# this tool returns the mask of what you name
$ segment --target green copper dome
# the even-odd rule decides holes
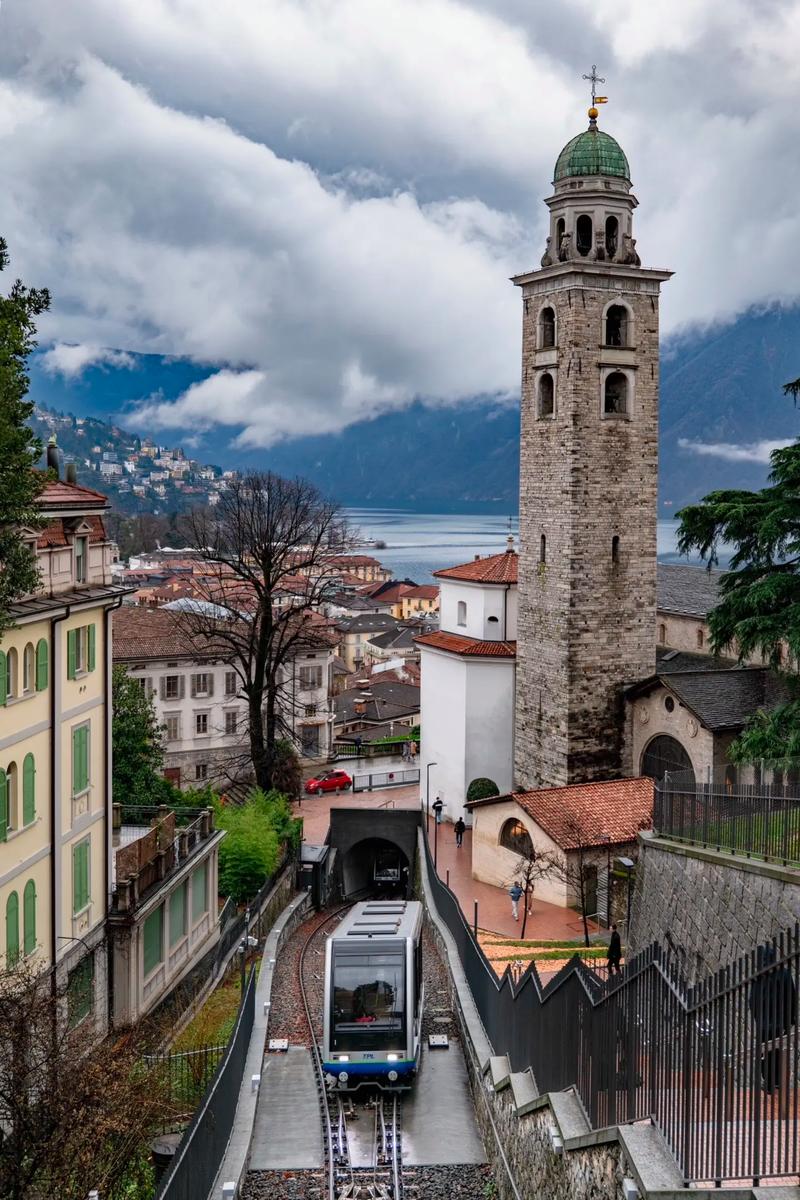
[[[593,121],[591,127],[570,140],[560,153],[555,166],[554,181],[576,176],[603,175],[614,176],[630,180],[628,160],[615,138],[597,129]]]

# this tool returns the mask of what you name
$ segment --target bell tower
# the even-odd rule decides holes
[[[515,784],[520,789],[616,777],[632,769],[624,760],[623,685],[653,673],[655,665],[656,556],[659,355],[658,312],[660,286],[672,272],[642,268],[633,234],[634,198],[627,159],[617,141],[598,128],[592,69],[593,96],[588,128],[565,145],[555,165],[553,194],[545,201],[550,211],[550,231],[540,268],[513,278],[523,298],[519,599],[516,688]]]

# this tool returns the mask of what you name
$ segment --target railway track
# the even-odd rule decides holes
[[[403,1200],[403,1179],[400,1128],[401,1105],[398,1095],[378,1090],[366,1100],[356,1102],[354,1098],[330,1091],[325,1080],[315,1019],[306,985],[306,960],[313,943],[329,925],[341,917],[352,905],[347,903],[323,915],[306,937],[298,959],[298,984],[309,1032],[323,1128],[325,1191],[328,1200]],[[357,1163],[353,1161],[347,1125],[371,1126],[371,1145],[361,1144]]]

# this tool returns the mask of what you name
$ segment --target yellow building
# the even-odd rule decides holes
[[[48,481],[39,499],[44,526],[28,535],[40,561],[40,590],[12,605],[13,626],[0,638],[0,956],[6,964],[26,958],[38,966],[57,965],[59,981],[70,984],[70,1016],[74,1023],[92,1015],[99,1030],[106,1028],[108,1001],[105,919],[112,885],[110,724],[111,720],[111,614],[127,589],[110,585],[114,547],[106,535],[102,517],[108,508],[106,496],[70,481]]]

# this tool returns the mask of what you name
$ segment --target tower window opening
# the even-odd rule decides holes
[[[616,253],[618,245],[618,232],[619,228],[617,218],[613,216],[606,217],[605,228],[605,246],[606,254],[609,259],[613,259]]]
[[[658,641],[660,645],[666,645],[666,625],[662,623],[658,627]]]
[[[604,395],[604,414],[609,415],[627,415],[628,409],[628,379],[624,373],[616,371],[609,374],[605,380]]]
[[[697,649],[703,650],[704,646],[704,632],[702,628],[697,630],[696,637],[696,641]]]
[[[462,601],[458,601],[457,608],[457,625],[463,627],[467,625],[467,609],[466,602]]]
[[[544,565],[546,562],[546,535],[542,534],[540,540],[540,565]]]
[[[539,394],[538,415],[543,418],[552,417],[554,414],[555,403],[554,396],[554,382],[551,374],[546,373],[541,376],[539,383]]]
[[[541,348],[552,348],[556,346],[555,329],[555,313],[552,307],[547,307],[542,310],[540,318],[540,344]]]
[[[566,227],[564,218],[559,218],[556,223],[556,251],[560,250],[565,233]]]
[[[611,553],[611,559],[613,566],[619,563],[619,557],[620,539],[619,535],[614,535],[612,538]]]
[[[576,225],[576,245],[578,252],[581,256],[586,256],[591,252],[593,241],[593,229],[592,220],[590,216],[584,214],[578,217]]]
[[[606,346],[623,347],[628,345],[628,311],[623,305],[610,305],[606,315],[606,330],[605,342]]]

